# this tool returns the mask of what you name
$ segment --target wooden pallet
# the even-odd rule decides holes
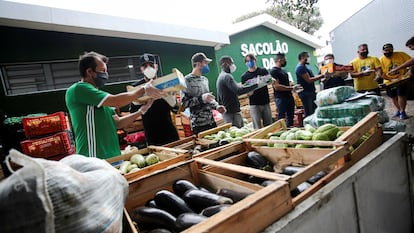
[[[202,164],[196,161],[187,161],[159,171],[155,174],[143,177],[129,184],[129,194],[126,203],[126,208],[128,213],[132,217],[133,210],[139,207],[144,206],[147,201],[153,198],[156,192],[163,189],[172,191],[172,186],[175,181],[179,179],[185,179],[190,181],[197,185],[208,189],[214,191],[220,188],[227,188],[237,191],[250,193],[250,195],[242,200],[234,204],[229,208],[210,217],[206,220],[182,232],[215,232],[219,233],[226,232],[259,232],[272,223],[290,211],[293,207],[287,182],[278,181],[266,187],[257,186],[244,181],[207,171],[200,168]],[[257,171],[254,171],[255,176]]]
[[[107,159],[105,160],[114,166],[114,167],[118,167],[122,162],[126,160],[130,160],[131,156],[138,153],[138,154],[147,155],[150,153],[154,153],[158,155],[162,161],[158,163],[142,168],[135,172],[129,173],[124,175],[128,182],[132,182],[137,179],[138,179],[142,176],[148,175],[160,170],[178,163],[184,161],[191,159],[191,157],[187,150],[171,148],[156,146],[147,146],[149,147],[139,150],[135,150],[129,153]]]

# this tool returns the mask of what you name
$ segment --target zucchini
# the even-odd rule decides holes
[[[161,209],[150,207],[141,207],[139,208],[134,210],[133,213],[133,219],[137,222],[139,226],[145,229],[165,228],[173,230],[175,230],[175,228],[176,218],[166,211],[165,211]]]
[[[233,200],[227,197],[222,196],[214,193],[206,192],[201,190],[191,189],[193,190],[189,190],[182,196],[186,203],[187,203],[194,209],[198,212],[207,207],[222,204],[233,204]]]
[[[235,203],[243,199],[249,195],[249,193],[241,192],[240,192],[233,190],[225,188],[220,188],[217,192],[217,194],[226,197],[230,198],[234,201],[232,202]]]
[[[202,210],[200,214],[204,216],[209,217],[213,215],[230,207],[232,205],[230,204],[220,204],[222,205],[218,205],[207,207],[206,208]]]
[[[193,212],[193,211],[182,198],[171,192],[167,190],[159,190],[155,195],[154,200],[157,206],[162,209],[167,211],[172,214],[172,215],[177,216],[183,213],[189,212]]]
[[[181,179],[175,181],[172,187],[175,194],[176,194],[181,197],[182,197],[185,192],[191,189],[198,189],[198,187],[196,186],[191,182],[187,180]]]
[[[176,220],[176,228],[180,231],[182,231],[186,229],[207,219],[208,217],[194,213],[183,213],[178,216]]]

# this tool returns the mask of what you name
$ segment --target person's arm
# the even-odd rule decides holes
[[[127,115],[123,116],[114,115],[113,118],[115,122],[116,127],[119,129],[126,127],[134,122],[139,116],[143,116],[149,109],[151,106],[153,102],[153,101],[151,98],[147,103],[141,106],[138,111],[131,113]]]
[[[272,84],[273,88],[277,91],[292,91],[294,87],[288,86],[281,84],[280,83],[278,79],[273,78],[273,80]]]
[[[389,71],[388,74],[392,74],[395,73],[400,70],[408,67],[414,66],[414,57],[412,57],[412,58],[408,60],[399,66]]]
[[[308,83],[313,83],[318,80],[322,79],[325,76],[321,74],[313,77],[310,77],[309,73],[305,72],[307,73],[304,73],[300,76]]]
[[[117,107],[119,108],[124,106],[130,103],[140,97],[144,95],[144,94],[154,99],[160,98],[163,94],[164,93],[160,90],[156,88],[151,85],[150,81],[143,86],[135,90],[121,93],[117,94],[114,95],[110,94],[108,96],[101,105],[102,106],[106,106]]]
[[[237,84],[235,80],[230,76],[226,76],[225,81],[225,82],[227,86],[230,90],[232,92],[237,95],[241,95],[249,92],[254,90],[259,86],[256,84],[252,85],[248,87],[245,87]]]

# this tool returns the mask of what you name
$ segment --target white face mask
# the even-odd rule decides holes
[[[150,66],[148,66],[143,72],[143,73],[145,76],[146,77],[149,79],[153,79],[156,75],[157,71],[156,69]]]
[[[334,64],[333,59],[326,59],[325,62],[325,64],[333,64],[333,62]]]
[[[231,64],[229,68],[230,68],[230,73],[232,73],[236,71],[236,67],[237,68],[235,64]]]

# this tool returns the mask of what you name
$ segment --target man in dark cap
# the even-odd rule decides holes
[[[179,138],[177,131],[171,117],[171,112],[177,112],[178,108],[175,93],[166,93],[159,99],[154,99],[151,108],[146,113],[142,115],[145,137],[148,145],[155,145],[159,146],[178,140]],[[146,53],[140,57],[140,70],[145,77],[132,85],[133,86],[140,85],[151,81],[157,79],[158,65],[154,55]],[[133,102],[130,106],[130,113],[140,110],[141,104]]]
[[[404,52],[398,51],[394,51],[393,45],[389,43],[383,45],[382,49],[383,55],[380,59],[383,74],[384,84],[386,84],[394,80],[402,78],[406,74],[408,70],[406,69],[401,69],[391,74],[388,72],[395,68],[409,60],[410,60],[410,56]],[[399,85],[393,87],[387,88],[387,95],[392,99],[393,103],[397,110],[393,116],[394,117],[398,117],[403,120],[408,118],[405,111],[407,100],[407,89],[405,85]]]
[[[185,80],[187,88],[182,91],[182,105],[183,109],[190,108],[190,122],[192,130],[195,135],[203,131],[213,128],[217,126],[213,116],[212,110],[215,109],[222,114],[226,111],[224,106],[218,104],[214,97],[209,90],[209,84],[208,80],[204,75],[209,72],[209,67],[208,65],[212,60],[206,57],[205,53],[198,52],[193,55],[191,59],[193,69],[191,73],[185,76]]]

